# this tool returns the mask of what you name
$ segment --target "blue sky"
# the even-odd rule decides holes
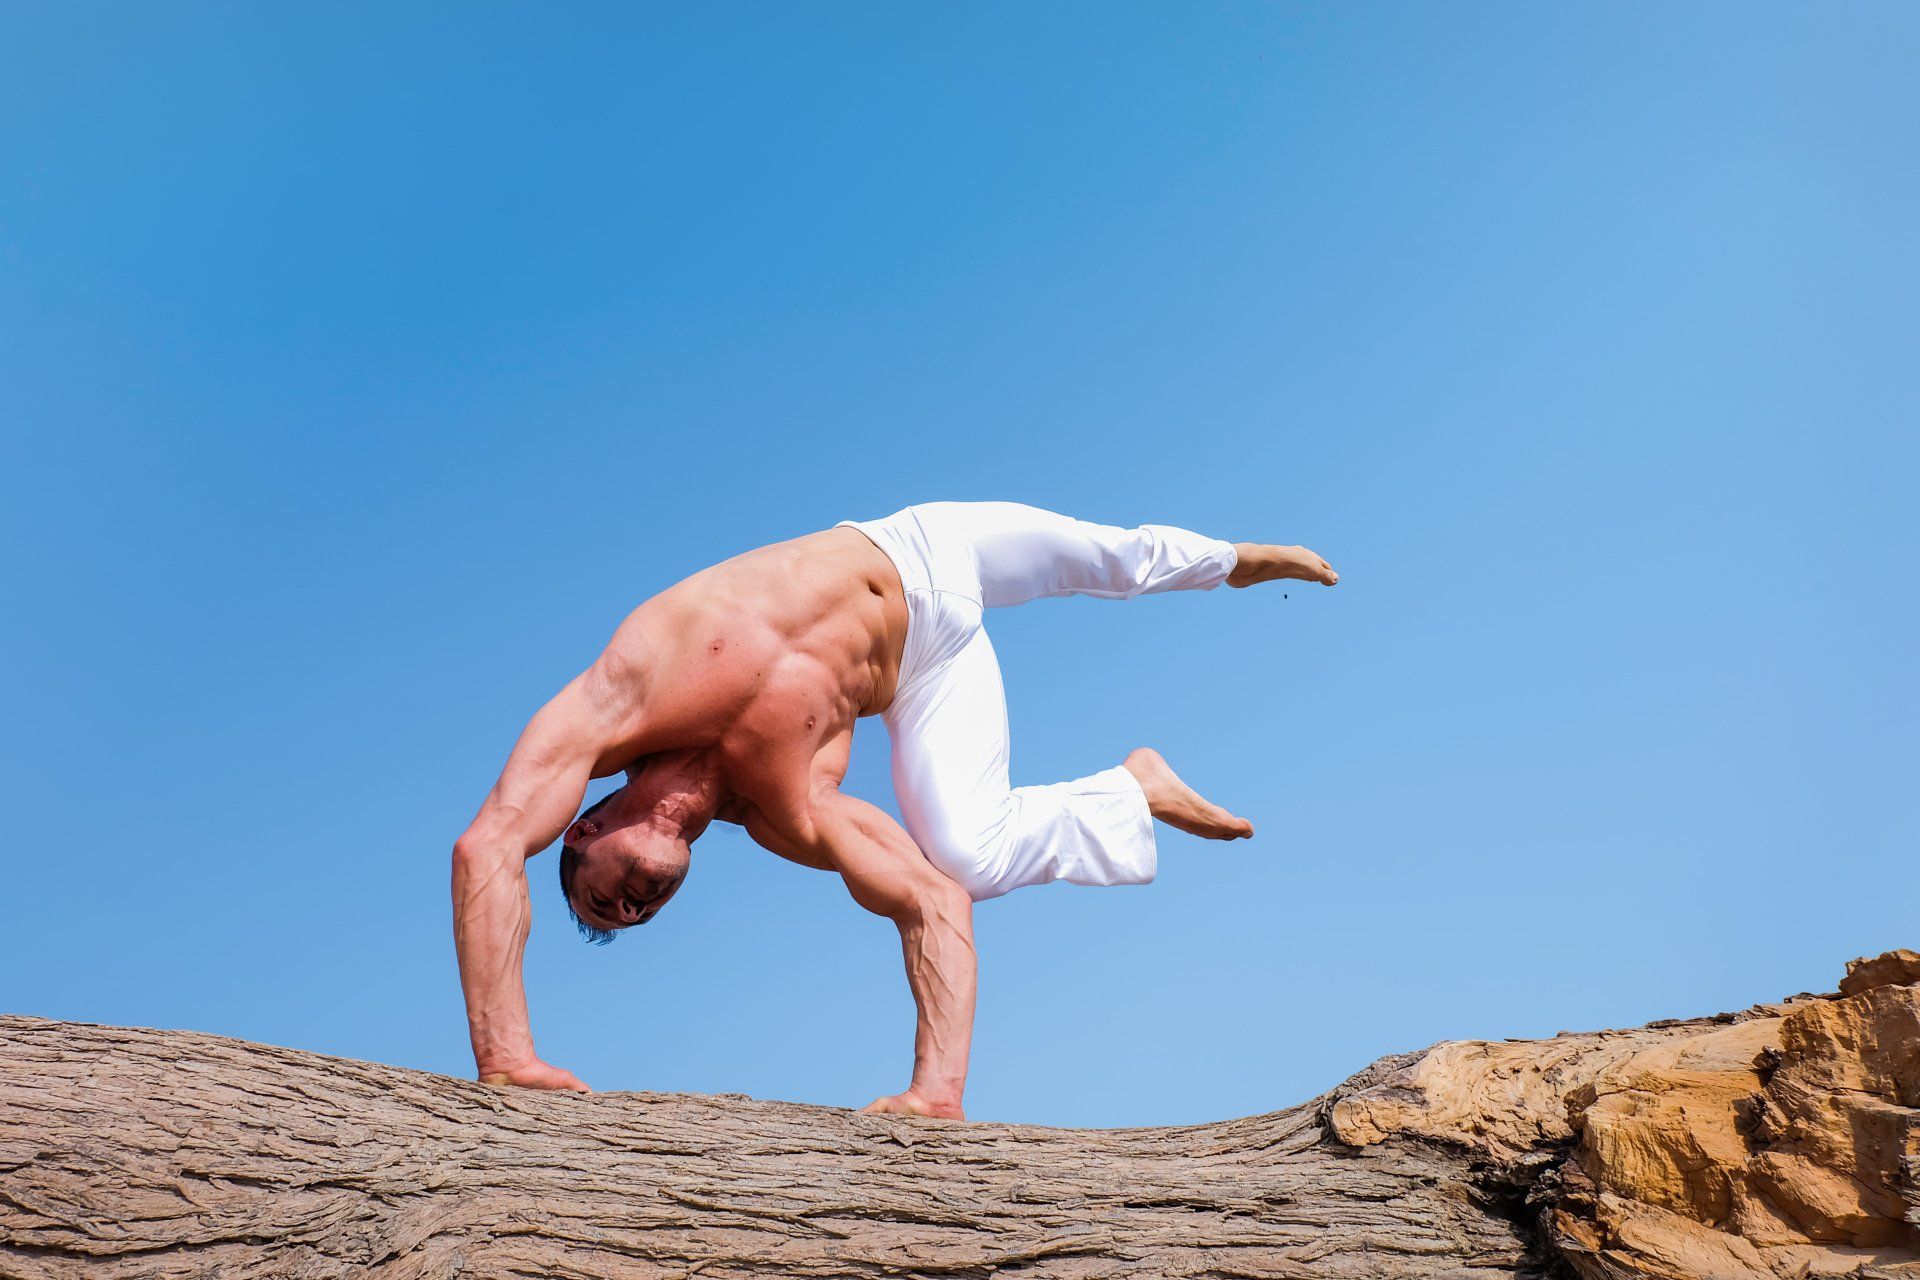
[[[1006,497],[1115,523],[1158,522],[1318,548],[1344,573],[1340,588],[1042,604],[989,617],[1011,697],[1016,783],[1081,776],[1146,743],[1261,831],[1229,848],[1162,831],[1162,878],[1146,889],[1029,889],[978,910],[982,992],[968,1110],[981,1118],[1106,1125],[1206,1120],[1299,1102],[1381,1055],[1445,1038],[1523,1036],[1711,1011],[1834,984],[1847,957],[1916,942],[1916,552],[1920,13],[1906,5],[209,6],[13,5],[0,15],[0,794],[9,812],[0,903],[0,1008],[44,1016],[193,1028],[460,1074],[471,1072],[449,931],[448,854],[526,718],[646,595],[734,551],[926,499]],[[828,876],[779,861],[724,827],[702,840],[687,888],[644,933],[591,949],[564,922],[551,854],[535,859],[528,981],[540,1050],[600,1088],[697,1089],[855,1106],[907,1084],[912,1013],[894,935]],[[865,723],[848,787],[890,805],[884,729]]]

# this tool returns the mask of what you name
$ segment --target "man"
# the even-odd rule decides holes
[[[559,873],[571,911],[597,941],[654,917],[686,877],[691,844],[713,819],[739,823],[764,848],[805,865],[839,873],[858,904],[898,924],[918,1019],[910,1087],[866,1108],[961,1119],[975,992],[971,904],[1025,885],[1061,880],[1090,885],[1147,883],[1156,871],[1153,818],[1213,840],[1252,836],[1252,825],[1203,799],[1147,748],[1090,777],[1050,786],[1010,788],[1005,700],[996,658],[981,623],[983,610],[1064,594],[1128,599],[1144,593],[1298,579],[1334,585],[1338,574],[1305,547],[1223,542],[1163,525],[1121,530],[1011,503],[933,503],[758,549],[696,574],[643,604],[620,625],[603,654],[534,716],[453,857],[455,935],[477,1069],[486,1083],[587,1091],[578,1078],[537,1058],[529,1027],[520,963],[530,924],[524,862],[565,832]],[[878,808],[840,792],[857,718],[883,715],[893,743],[893,778],[906,830]],[[625,771],[628,783],[574,820],[589,780]]]

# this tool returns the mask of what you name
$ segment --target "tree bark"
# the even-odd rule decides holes
[[[0,1277],[761,1277],[1605,1277],[1920,1277],[1920,955],[1901,951],[1853,965],[1841,991],[1709,1018],[1535,1041],[1455,1042],[1381,1061],[1314,1102],[1271,1114],[1190,1127],[1078,1130],[882,1117],[732,1096],[538,1094],[205,1035],[0,1017]]]

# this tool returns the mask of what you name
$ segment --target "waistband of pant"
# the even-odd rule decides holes
[[[891,520],[867,521],[842,520],[833,527],[848,527],[858,530],[884,554],[894,566],[904,589],[908,593],[933,589],[931,566],[927,564],[924,551],[916,547],[895,528]]]

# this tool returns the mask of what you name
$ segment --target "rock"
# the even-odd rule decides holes
[[[1894,985],[1911,985],[1920,982],[1920,953],[1905,949],[1899,949],[1871,958],[1859,958],[1848,962],[1846,977],[1840,982],[1840,995],[1851,996],[1876,987]]]
[[[1341,1141],[1365,1147],[1405,1134],[1460,1144],[1500,1161],[1554,1142],[1572,1148],[1558,1174],[1563,1194],[1547,1211],[1547,1228],[1575,1270],[1583,1276],[1763,1276],[1920,1274],[1920,954],[1903,950],[1851,963],[1838,996],[1810,996],[1737,1014],[1732,1021],[1665,1022],[1631,1031],[1563,1035],[1547,1041],[1443,1044],[1333,1100],[1328,1125]]]

